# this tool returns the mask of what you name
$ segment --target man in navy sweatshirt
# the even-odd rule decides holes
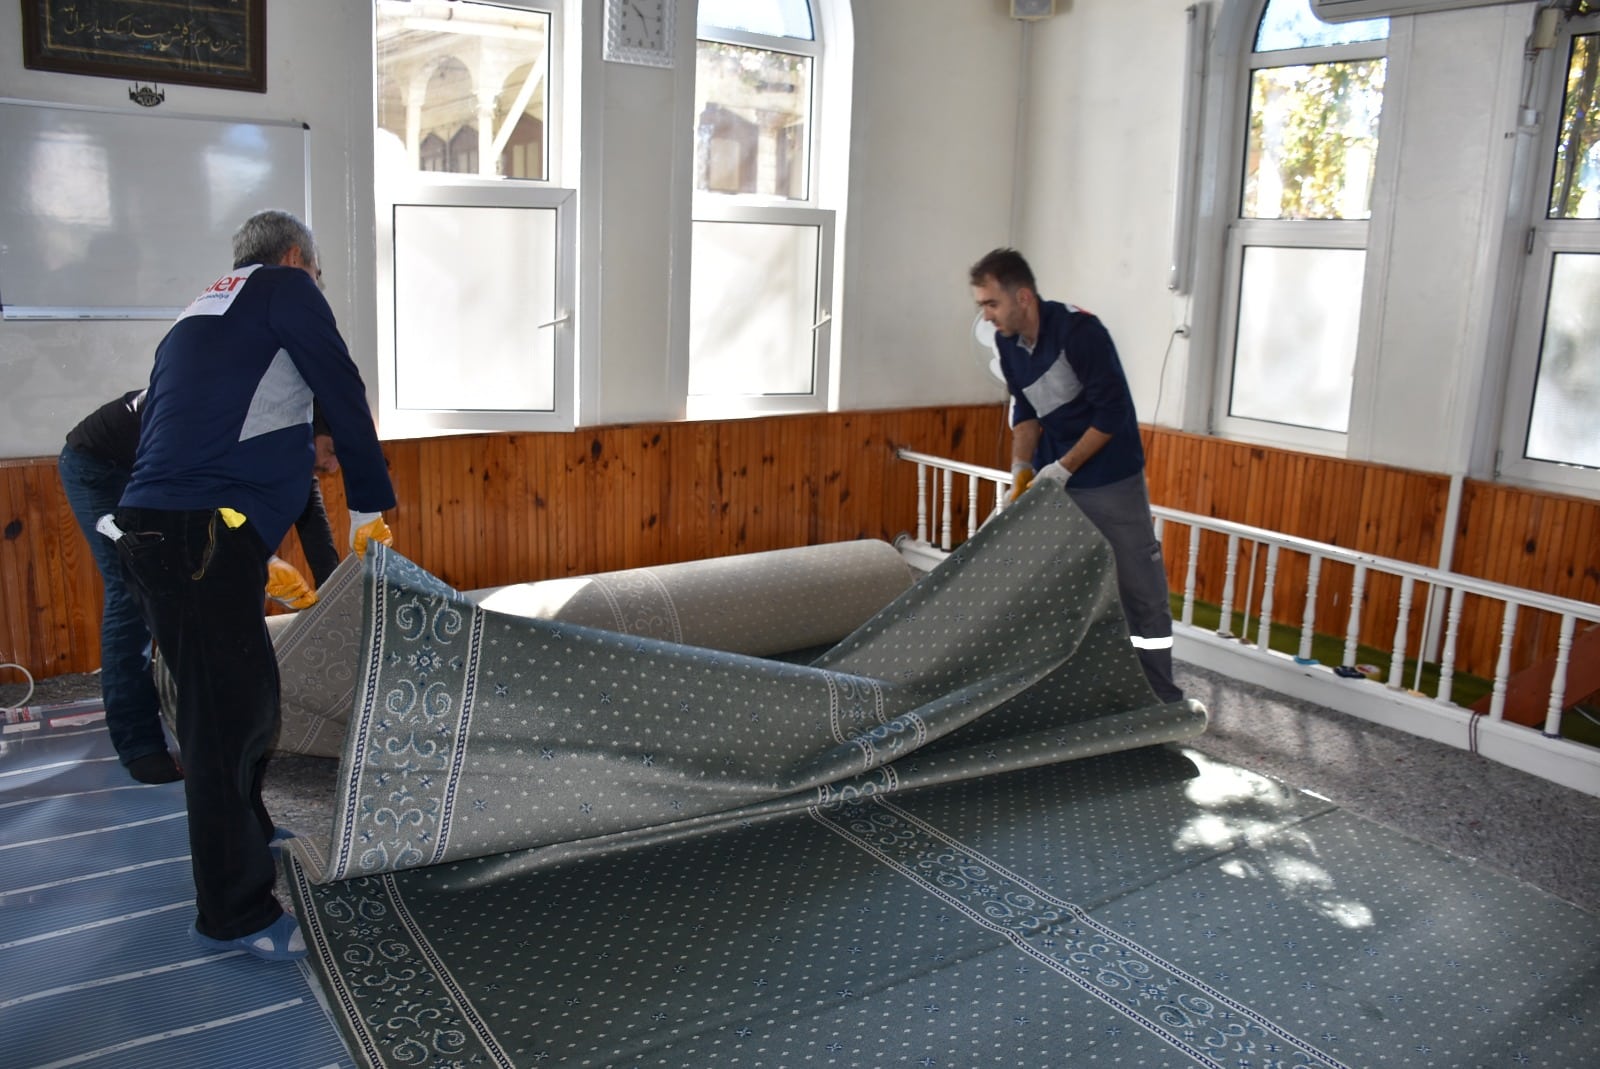
[[[207,287],[183,312],[158,347],[144,406],[141,437],[129,484],[105,533],[116,540],[125,575],[176,683],[178,736],[182,758],[197,909],[193,938],[207,949],[239,950],[277,961],[305,955],[304,937],[272,893],[276,867],[269,845],[276,831],[260,797],[267,752],[279,722],[279,676],[263,613],[269,558],[307,502],[307,474],[314,461],[312,406],[314,398],[336,441],[351,518],[352,549],[363,554],[369,541],[391,540],[381,513],[396,502],[361,380],[322,293],[316,245],[309,228],[289,213],[268,210],[249,218],[233,237],[234,268]]]
[[[970,269],[969,280],[981,315],[994,325],[1001,369],[1012,398],[1012,447],[1013,499],[1033,484],[1049,482],[1063,489],[1109,542],[1114,555],[1120,600],[1141,665],[1157,697],[1165,703],[1184,700],[1172,673],[1172,625],[1167,580],[1159,541],[1155,538],[1144,472],[1145,458],[1131,393],[1111,336],[1095,316],[1074,306],[1040,299],[1031,267],[1017,250],[1002,247],[984,256]]]

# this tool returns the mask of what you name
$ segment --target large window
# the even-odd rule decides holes
[[[1307,0],[1270,0],[1261,8],[1247,65],[1235,215],[1229,230],[1226,306],[1214,423],[1223,432],[1296,446],[1342,451],[1350,420],[1353,381],[1361,348],[1362,305],[1386,69],[1387,19],[1325,24],[1312,15]]]
[[[693,177],[695,183],[690,321],[689,410],[692,415],[816,409],[826,406],[830,350],[835,213],[823,207],[819,178],[819,129],[823,43],[811,6],[804,0],[703,0],[698,11]]]
[[[1556,49],[1551,50],[1549,126],[1539,176],[1543,211],[1532,227],[1522,301],[1518,314],[1499,468],[1512,476],[1590,492],[1600,489],[1600,18],[1574,19]]]
[[[574,424],[572,297],[575,289],[574,193],[560,182],[560,36],[556,4],[427,0],[377,0],[375,30],[377,60],[375,173],[377,192],[381,392],[386,433],[413,434],[435,429],[567,429]]]

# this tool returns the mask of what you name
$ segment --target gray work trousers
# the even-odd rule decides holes
[[[1094,488],[1078,488],[1067,482],[1068,495],[1109,542],[1114,555],[1120,601],[1141,665],[1157,697],[1164,702],[1183,701],[1183,691],[1174,683],[1172,665],[1172,622],[1168,586],[1160,542],[1155,538],[1146,483],[1142,472],[1119,481]]]

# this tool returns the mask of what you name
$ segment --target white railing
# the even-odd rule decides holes
[[[1244,649],[1259,667],[1275,670],[1275,679],[1253,679],[1288,693],[1298,693],[1286,680],[1319,675],[1316,699],[1323,701],[1340,678],[1366,674],[1355,669],[1364,609],[1373,575],[1393,576],[1399,582],[1393,635],[1366,643],[1389,652],[1389,662],[1382,679],[1388,699],[1413,709],[1423,702],[1450,722],[1467,728],[1464,740],[1452,732],[1418,731],[1478,750],[1478,718],[1452,701],[1465,598],[1470,594],[1500,606],[1498,649],[1486,719],[1495,729],[1540,737],[1567,754],[1572,747],[1591,755],[1576,769],[1549,777],[1600,795],[1600,751],[1560,738],[1572,646],[1579,625],[1600,622],[1600,605],[1562,598],[1227,521],[1157,506],[1152,509],[1159,538],[1173,525],[1188,529],[1182,609],[1174,633],[1192,640],[1180,646],[1203,654],[1186,659],[1206,661],[1202,648],[1225,641],[1234,653]],[[955,504],[960,494],[964,507],[963,538],[977,530],[979,494],[987,491],[994,501],[984,520],[1001,510],[1012,481],[1008,472],[901,449],[897,454],[918,467],[918,516],[916,538],[903,537],[899,547],[911,561],[931,567],[956,545]],[[1518,619],[1533,611],[1549,613],[1559,620],[1553,653],[1555,661],[1541,725],[1530,729],[1504,719]],[[1326,561],[1349,565],[1351,573],[1341,664],[1332,670],[1311,658],[1319,592]],[[1289,657],[1269,649],[1276,582],[1284,554],[1305,560],[1306,578],[1297,654]],[[1193,625],[1198,567],[1202,533],[1226,538],[1225,569],[1217,629],[1213,633]],[[1419,679],[1424,660],[1439,666],[1437,693],[1431,698],[1405,686],[1404,675],[1412,616],[1421,608],[1423,643],[1416,660]],[[1244,635],[1256,621],[1255,642],[1243,643],[1232,634],[1241,552],[1249,545],[1248,587],[1239,614]],[[1264,546],[1266,558],[1259,604],[1253,607],[1257,555]],[[1402,715],[1394,725],[1416,731]],[[1527,768],[1548,775],[1547,768]]]

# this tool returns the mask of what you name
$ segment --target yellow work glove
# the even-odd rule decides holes
[[[318,596],[294,566],[275,555],[268,560],[268,579],[265,593],[273,600],[286,607],[298,610],[309,608],[317,602]]]
[[[350,547],[360,557],[364,557],[369,542],[377,542],[389,547],[393,542],[393,535],[383,518],[381,512],[365,512],[351,511],[350,516]]]
[[[1006,503],[1014,503],[1029,487],[1034,475],[1034,470],[1031,464],[1021,463],[1014,463],[1012,471],[1012,486]]]

